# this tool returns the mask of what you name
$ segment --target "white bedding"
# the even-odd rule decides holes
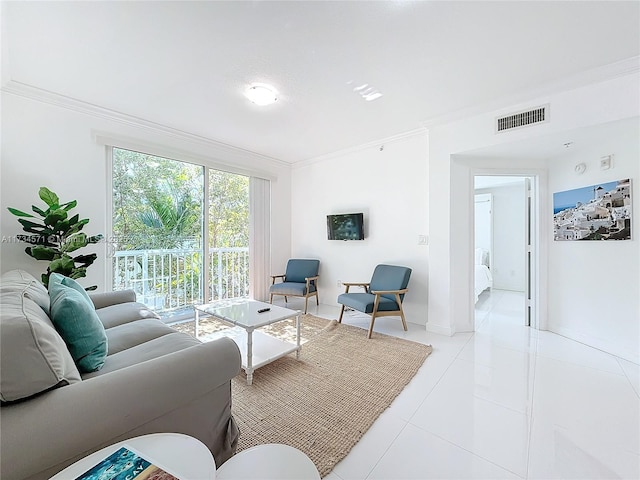
[[[492,287],[493,280],[491,273],[489,269],[486,265],[476,264],[475,267],[475,302],[477,302],[480,294],[486,289]]]

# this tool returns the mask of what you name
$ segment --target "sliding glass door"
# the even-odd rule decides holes
[[[190,311],[191,305],[217,299],[249,296],[249,177],[215,170],[202,166],[118,148],[112,148],[113,179],[112,203],[113,213],[113,290],[132,288],[137,292],[138,300],[164,316],[177,316]]]

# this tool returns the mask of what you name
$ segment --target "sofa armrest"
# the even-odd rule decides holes
[[[122,290],[118,291],[101,293],[90,293],[89,296],[93,303],[96,309],[102,308],[113,305],[136,301],[136,293],[132,290]]]
[[[134,436],[155,432],[154,421],[185,405],[197,402],[226,383],[240,372],[241,359],[238,347],[233,340],[222,338],[214,341],[197,345],[154,359],[57,389],[22,403],[3,407],[0,411],[2,426],[2,478],[48,477],[81,458],[104,447]],[[175,425],[171,430],[179,432],[180,426]]]

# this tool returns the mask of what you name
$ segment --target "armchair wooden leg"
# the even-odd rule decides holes
[[[367,339],[371,339],[374,326],[375,318],[375,314],[371,316],[370,327],[369,327]]]
[[[270,304],[274,303],[273,302],[273,294],[270,294]]]
[[[401,318],[404,330],[405,331],[407,331],[407,326],[404,315],[401,300],[399,294],[395,294],[397,305],[398,303]]]
[[[338,321],[340,323],[342,322],[343,314],[345,309],[345,305],[343,304],[341,308],[340,315]]]
[[[307,314],[308,300],[308,296],[305,296],[305,305],[304,314]]]
[[[317,291],[315,295],[316,298],[317,306],[319,306],[319,297],[317,293]]]
[[[407,331],[407,325],[405,320],[405,316],[404,315],[403,310],[400,310],[400,314],[403,326],[404,331]]]
[[[370,325],[367,338],[370,339],[372,335],[375,320],[378,310],[380,295],[376,294],[373,311],[372,310]]]

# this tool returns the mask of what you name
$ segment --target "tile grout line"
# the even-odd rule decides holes
[[[613,358],[615,358],[623,373],[630,385],[632,389],[640,399],[640,392],[636,390],[631,379],[627,373],[627,372],[623,366],[620,361],[621,359],[617,356]]]
[[[407,426],[409,422],[405,422],[405,424],[400,430],[397,435],[395,435],[393,439],[388,446],[376,461],[372,468],[368,471],[364,479],[367,480],[383,458],[394,444],[397,439]]]
[[[443,441],[470,454],[499,468],[512,474],[521,479],[526,480],[527,477],[523,477],[509,469],[493,461],[482,456],[477,453],[472,451],[445,438],[437,434],[419,426],[412,424],[410,424],[414,427],[422,431],[434,436]]]

